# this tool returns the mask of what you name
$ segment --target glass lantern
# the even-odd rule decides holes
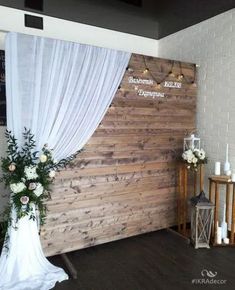
[[[194,245],[195,249],[202,248],[210,248],[209,244],[210,240],[212,224],[213,220],[214,212],[214,206],[206,197],[204,192],[202,191],[198,196],[191,198],[191,240]]]
[[[190,137],[184,138],[184,151],[191,149],[193,150],[196,149],[200,149],[200,138],[196,137],[195,136],[193,133]]]

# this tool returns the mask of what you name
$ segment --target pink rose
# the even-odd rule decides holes
[[[27,196],[22,196],[20,199],[21,203],[24,205],[28,204],[29,200],[29,197]]]

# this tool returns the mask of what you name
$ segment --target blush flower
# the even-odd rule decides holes
[[[11,172],[15,171],[16,167],[14,163],[11,163],[8,168],[10,172]]]
[[[28,204],[29,200],[29,197],[27,196],[23,196],[20,198],[20,202],[24,205]]]
[[[36,183],[30,182],[32,183],[29,183],[28,189],[30,190],[34,190],[36,187]]]

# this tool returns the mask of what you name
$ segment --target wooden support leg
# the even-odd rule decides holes
[[[194,196],[198,195],[197,194],[197,173],[195,170],[194,175]]]
[[[233,194],[232,209],[232,219],[231,230],[231,234],[230,243],[233,244],[234,242],[234,234],[235,218],[235,187],[233,183]]]
[[[211,179],[209,179],[209,199],[212,203],[213,201],[213,183]],[[213,224],[212,223],[211,232],[211,242],[213,241],[215,233],[214,229],[215,229]]]
[[[200,166],[200,192],[204,190],[204,167],[202,163]]]
[[[182,213],[182,166],[180,166],[179,171],[179,184],[178,201],[178,232],[181,232],[181,227],[182,221],[181,217]]]
[[[226,186],[226,221],[227,225],[229,221],[229,209],[230,195],[230,186],[228,183]]]
[[[66,254],[61,254],[61,256],[70,274],[70,275],[73,279],[77,279],[77,271],[72,263]]]
[[[216,238],[217,232],[217,227],[216,229],[218,219],[219,209],[219,185],[216,181],[215,186],[215,206],[214,221],[214,241],[215,245],[217,242]]]
[[[185,167],[184,174],[184,189],[183,206],[183,234],[186,235],[186,231],[187,215],[187,205],[188,207],[187,202],[187,181],[188,177],[187,174],[188,172],[186,168]]]

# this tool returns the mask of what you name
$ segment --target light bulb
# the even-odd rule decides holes
[[[181,80],[185,77],[183,76],[185,75],[181,74],[179,75],[178,76],[178,80]]]
[[[143,72],[145,74],[149,72],[149,69],[147,68],[145,68]]]

